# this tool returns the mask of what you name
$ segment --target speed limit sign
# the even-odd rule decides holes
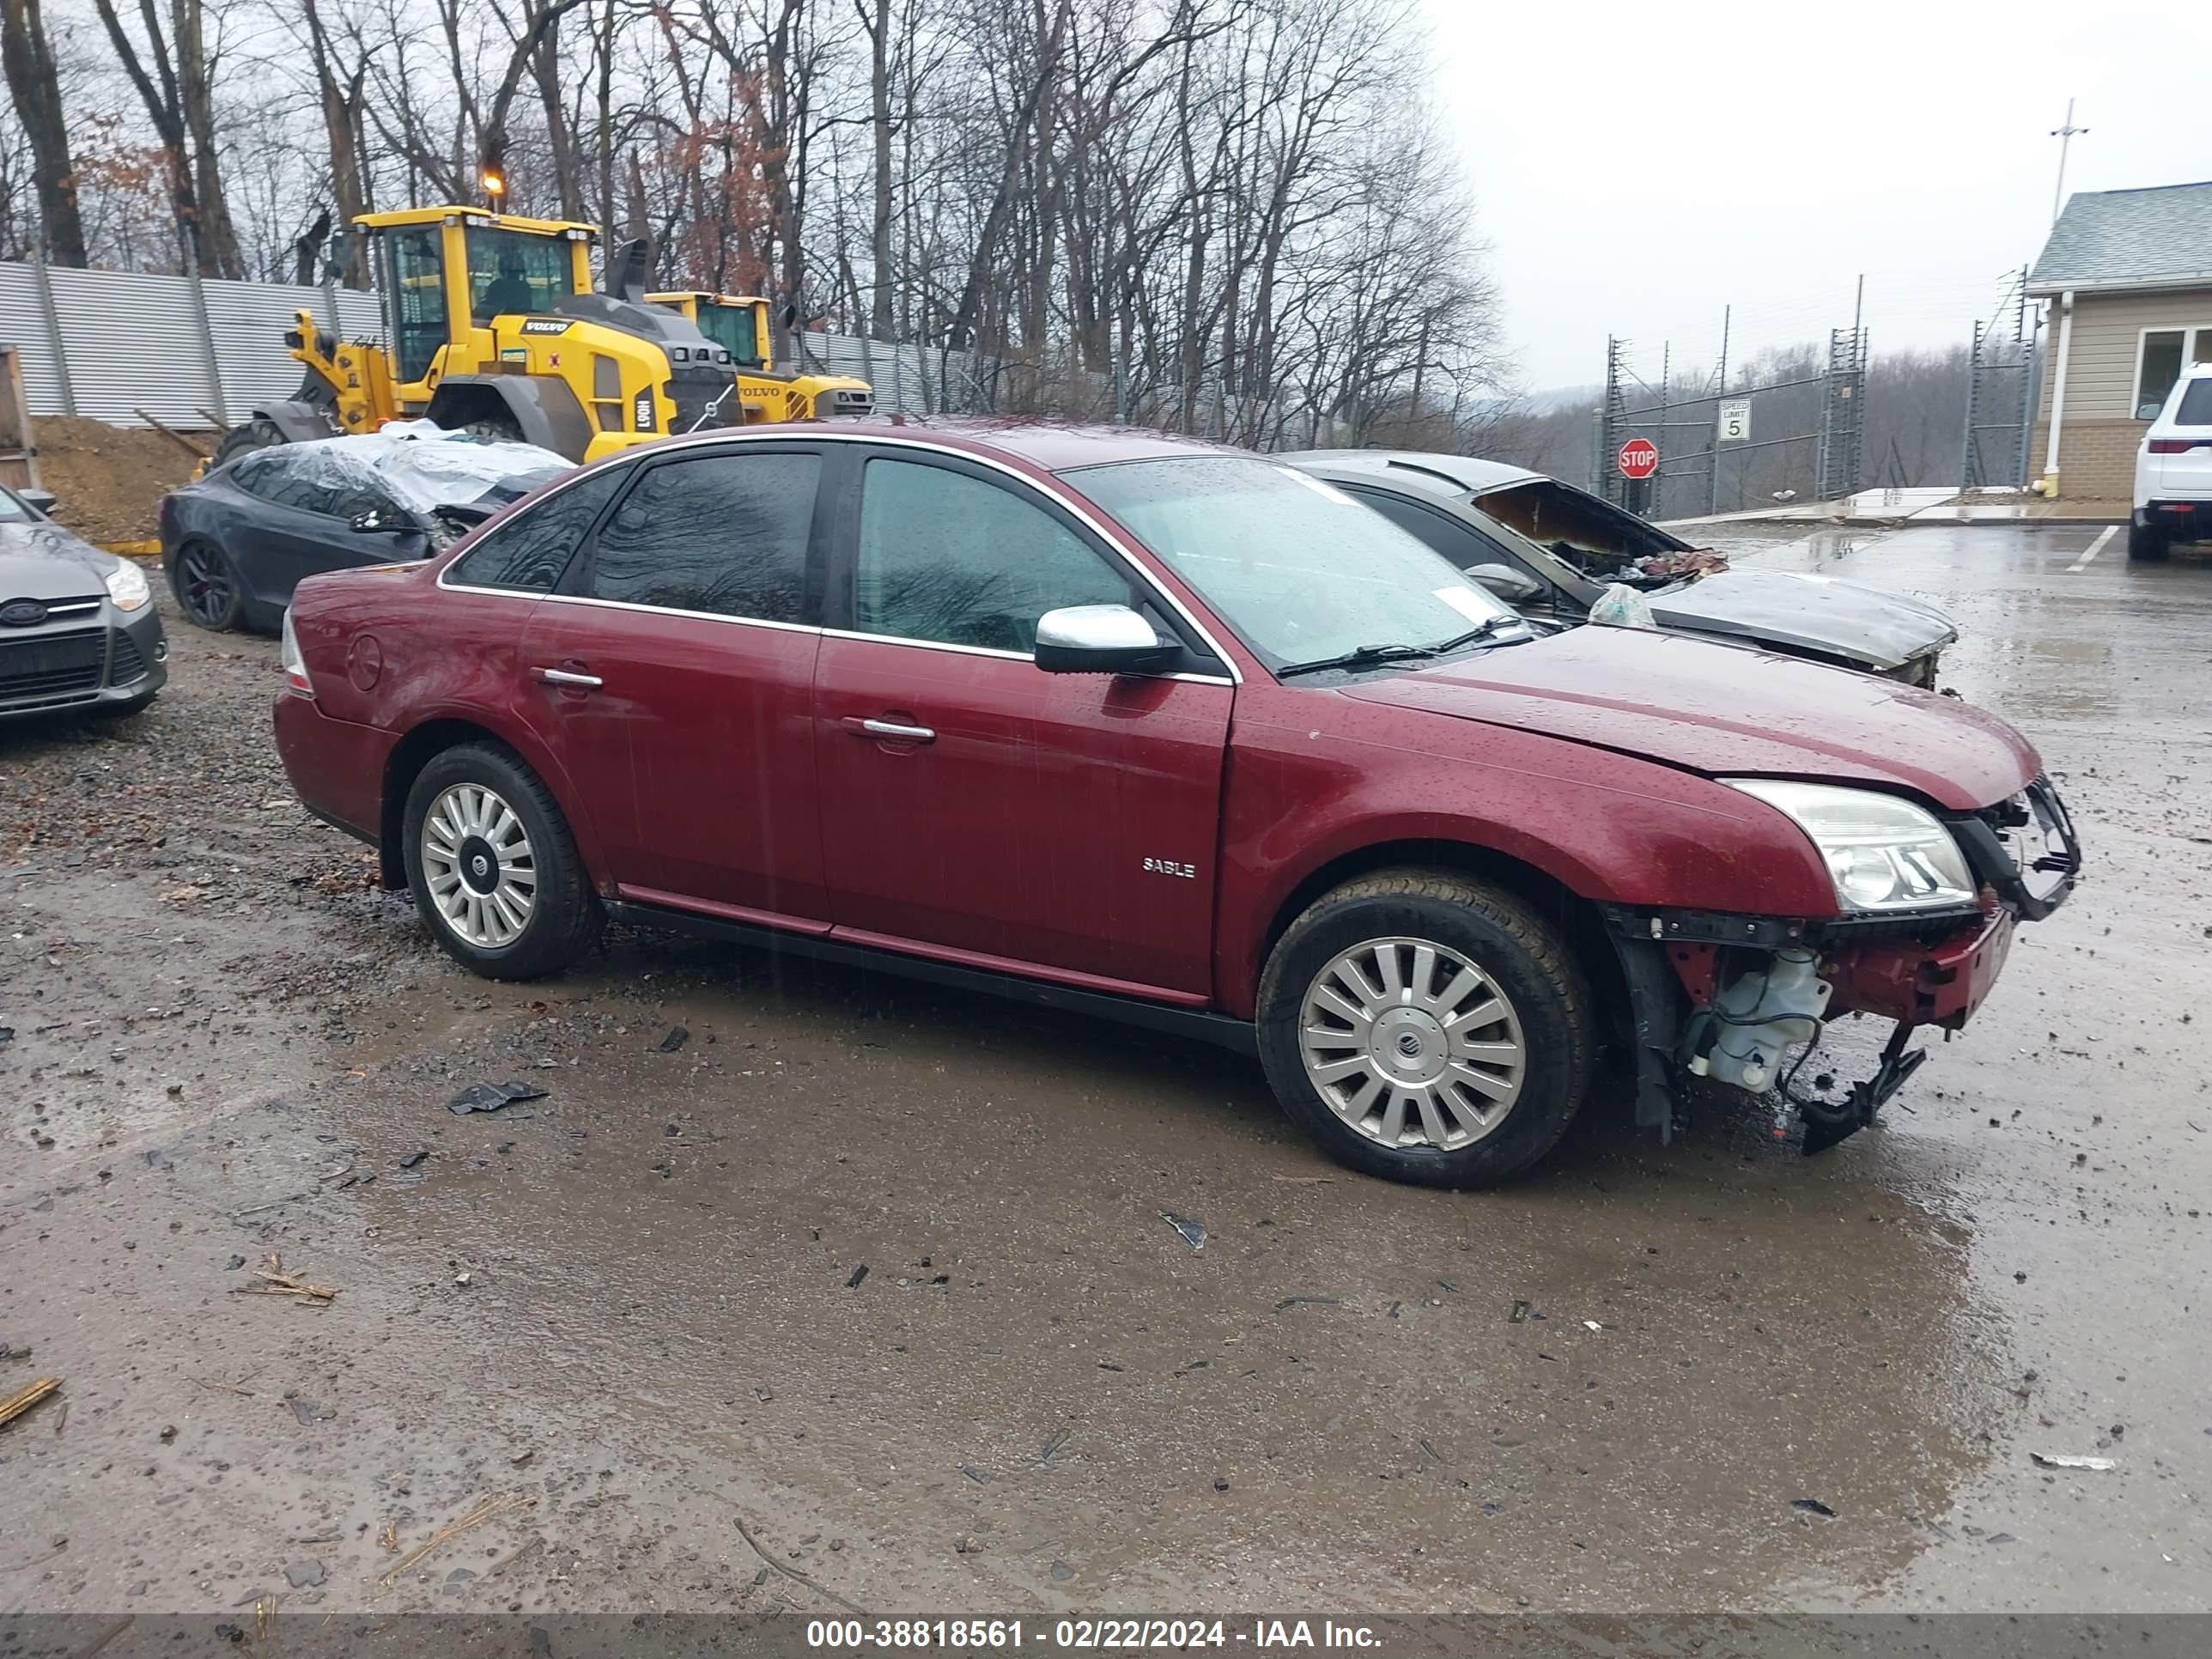
[[[1741,443],[1748,441],[1750,434],[1750,399],[1726,399],[1718,404],[1717,427],[1717,441],[1721,443]]]

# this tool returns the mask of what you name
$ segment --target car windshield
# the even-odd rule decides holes
[[[1067,480],[1121,522],[1206,599],[1214,611],[1273,670],[1397,646],[1423,650],[1455,642],[1481,628],[1516,639],[1526,631],[1515,611],[1467,581],[1461,572],[1418,539],[1337,489],[1291,467],[1250,456],[1206,456],[1115,464],[1071,471]]]

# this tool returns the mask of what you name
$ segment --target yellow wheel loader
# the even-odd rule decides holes
[[[386,344],[342,342],[301,310],[285,343],[307,371],[296,398],[254,409],[251,420],[226,434],[213,462],[269,444],[374,431],[386,419],[422,416],[447,428],[527,441],[581,462],[663,435],[741,421],[732,356],[678,311],[643,302],[649,250],[642,241],[623,244],[607,260],[604,292],[592,289],[589,263],[596,228],[455,205],[364,215],[356,222],[370,234],[386,323]]]
[[[840,416],[865,416],[874,411],[872,389],[866,380],[848,376],[797,374],[775,369],[768,300],[686,290],[647,294],[647,302],[680,313],[733,360],[742,421],[746,423],[775,422]]]

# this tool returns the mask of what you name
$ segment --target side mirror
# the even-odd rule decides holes
[[[35,511],[44,515],[51,516],[58,506],[58,498],[52,491],[37,488],[25,488],[15,492],[19,498]]]
[[[1060,608],[1043,614],[1037,625],[1033,660],[1043,672],[1062,673],[1139,674],[1158,672],[1170,666],[1181,653],[1178,641],[1161,640],[1150,623],[1131,608],[1122,605],[1095,605]]]
[[[1467,568],[1463,573],[1467,577],[1508,604],[1516,604],[1536,597],[1545,591],[1543,584],[1504,563],[1487,563]]]
[[[356,532],[370,533],[402,530],[410,527],[402,520],[379,509],[371,509],[356,516],[349,521],[349,528]]]

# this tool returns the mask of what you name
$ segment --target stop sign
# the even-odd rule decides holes
[[[1656,447],[1648,438],[1632,438],[1620,447],[1617,458],[1619,470],[1625,477],[1633,480],[1647,479],[1656,472],[1661,457]]]

